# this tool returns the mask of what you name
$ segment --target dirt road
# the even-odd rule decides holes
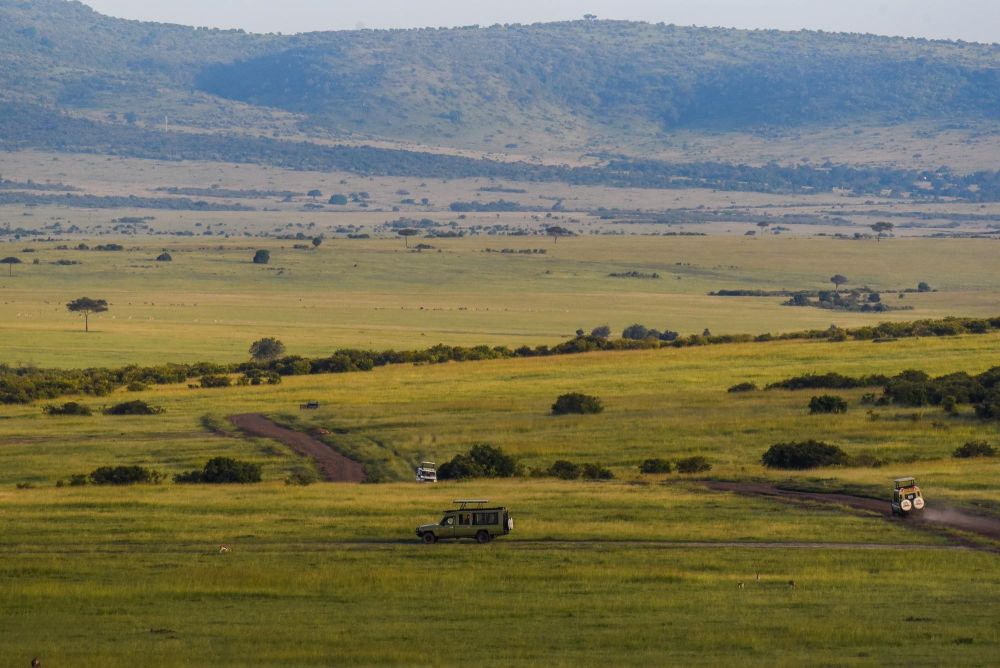
[[[366,479],[363,465],[340,454],[324,443],[306,434],[279,426],[261,414],[243,414],[228,417],[229,421],[242,431],[253,436],[275,439],[286,445],[299,454],[311,458],[325,479],[334,482],[361,482]]]
[[[791,502],[808,502],[834,504],[881,515],[887,519],[893,519],[889,502],[870,498],[843,494],[807,492],[783,489],[767,483],[711,482],[704,483],[712,490],[727,491],[745,495],[770,497]],[[1000,520],[944,507],[934,507],[933,500],[929,499],[927,509],[921,512],[905,518],[906,522],[916,527],[932,529],[939,528],[953,529],[973,533],[992,540],[1000,541]]]

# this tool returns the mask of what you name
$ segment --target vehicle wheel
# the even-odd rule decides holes
[[[486,531],[479,531],[476,535],[476,539],[478,543],[483,544],[488,543],[491,539],[490,534]]]
[[[913,505],[914,509],[918,510],[922,510],[925,504],[923,499],[920,497],[918,497],[913,500]]]
[[[425,532],[422,536],[422,539],[425,544],[431,544],[435,543],[437,539],[433,533],[429,532]]]
[[[909,499],[905,499],[900,502],[900,507],[902,511],[907,512],[911,510],[913,504]]]

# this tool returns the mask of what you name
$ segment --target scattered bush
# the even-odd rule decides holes
[[[677,461],[676,466],[679,473],[690,474],[710,471],[712,466],[704,456],[693,456]]]
[[[761,460],[764,466],[772,468],[800,470],[826,466],[845,465],[848,461],[848,457],[840,447],[811,439],[803,442],[791,442],[774,444],[764,453]]]
[[[317,473],[310,467],[296,466],[285,479],[285,485],[307,486],[316,482],[319,480]]]
[[[456,455],[453,459],[441,465],[437,472],[438,478],[443,480],[485,477],[490,478],[499,478],[512,477],[521,473],[521,467],[515,458],[504,453],[501,449],[485,444],[473,445],[467,454]]]
[[[758,388],[755,383],[751,382],[743,382],[732,386],[728,388],[727,392],[731,393],[752,392],[757,390]]]
[[[649,330],[644,326],[640,324],[634,324],[625,328],[622,333],[622,338],[629,340],[642,340],[646,338]]]
[[[261,481],[261,469],[259,465],[253,463],[241,461],[226,457],[217,457],[208,461],[202,470],[193,470],[174,476],[174,481],[178,483],[209,483],[213,484],[236,483],[255,483]]]
[[[270,259],[270,251],[262,249],[256,251],[252,261],[255,264],[268,264]]]
[[[607,325],[603,325],[594,328],[591,332],[590,336],[596,338],[602,339],[606,339],[610,338],[611,334],[611,328]]]
[[[614,478],[613,473],[608,469],[602,465],[594,463],[595,464],[584,464],[582,468],[582,476],[584,479],[597,480],[609,480]]]
[[[653,458],[644,460],[639,467],[640,472],[646,474],[651,474],[672,473],[672,467],[670,462],[666,460],[658,458]]]
[[[126,485],[146,483],[153,484],[161,482],[164,478],[163,474],[140,466],[108,466],[100,467],[91,472],[88,477],[89,482],[94,485]],[[75,483],[72,477],[70,485]]]
[[[786,389],[790,390],[807,389],[848,389],[883,386],[889,381],[888,377],[881,375],[875,375],[853,378],[834,372],[822,374],[806,374],[769,384],[766,389]]]
[[[576,414],[594,414],[603,412],[604,408],[600,399],[596,397],[579,393],[570,393],[559,396],[551,408],[553,415]]]
[[[69,479],[69,486],[84,486],[88,484],[88,476],[85,474],[72,474]]]
[[[44,413],[48,415],[62,415],[89,416],[92,414],[91,409],[85,405],[75,402],[66,402],[60,406],[54,405],[48,405],[43,408]]]
[[[958,448],[953,453],[954,458],[962,458],[993,457],[997,455],[997,449],[984,441],[971,441]]]
[[[230,387],[231,383],[231,380],[229,376],[221,375],[205,375],[200,380],[200,386],[203,388],[219,388]]]
[[[575,463],[565,460],[556,460],[547,471],[550,476],[566,480],[574,480],[580,478],[582,474],[582,467]]]
[[[148,389],[148,385],[144,383],[137,381],[131,381],[127,386],[128,391],[135,392],[139,392],[144,391]]]
[[[132,400],[134,401],[123,402],[106,409],[102,412],[107,415],[151,415],[163,413],[164,409],[150,405],[146,402],[142,400]]]
[[[812,397],[809,403],[809,409],[811,414],[821,413],[834,414],[847,412],[847,404],[845,400],[839,397],[831,395],[821,395]]]
[[[165,251],[156,257],[156,261],[161,262],[172,262],[172,256],[167,252]]]

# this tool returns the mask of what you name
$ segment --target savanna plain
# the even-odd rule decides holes
[[[977,419],[967,405],[954,412],[861,404],[867,389],[833,390],[849,404],[846,414],[810,415],[808,390],[726,391],[740,382],[764,386],[800,374],[980,373],[997,364],[998,336],[990,333],[882,341],[777,340],[436,364],[400,364],[352,373],[287,376],[277,385],[201,388],[182,382],[0,408],[0,572],[3,581],[0,640],[5,658],[43,654],[55,665],[191,665],[205,660],[262,665],[517,663],[594,664],[872,664],[914,655],[933,665],[988,665],[1000,652],[995,600],[1000,586],[994,540],[944,528],[930,529],[835,505],[795,504],[707,489],[706,478],[858,493],[887,499],[894,476],[916,475],[932,505],[1000,516],[996,459],[954,459],[951,452],[968,441],[997,441],[997,423]],[[294,248],[290,241],[121,238],[122,252],[65,250],[66,241],[30,241],[37,264],[14,265],[1,281],[4,358],[16,363],[58,368],[243,361],[250,342],[265,335],[282,339],[291,354],[316,357],[344,348],[413,350],[436,344],[506,346],[554,344],[606,323],[616,332],[635,322],[682,333],[773,333],[960,315],[995,316],[1000,280],[991,240],[908,238],[861,241],[802,235],[755,238],[723,234],[697,237],[602,236],[433,239],[418,253],[398,238],[327,239],[317,248]],[[423,484],[411,482],[413,467],[425,458],[443,462],[481,442],[503,449],[530,472],[562,460],[603,465],[615,478],[597,482],[536,477]],[[377,468],[382,482],[295,484],[313,465],[278,442],[242,434],[227,417],[250,412],[322,438],[328,446]],[[486,498],[511,508],[516,530],[489,544],[419,544],[412,527],[436,519],[456,498]],[[836,272],[908,308],[878,314],[784,306],[780,297],[711,297],[719,289],[823,290]],[[811,438],[837,444],[850,455],[881,464],[776,472],[760,464],[770,444]],[[221,455],[260,464],[265,482],[254,485],[180,485],[169,478]],[[111,465],[137,465],[163,472],[164,483],[122,488],[66,485],[72,475]],[[552,416],[550,404],[567,391],[599,396],[606,409],[597,415]],[[676,459],[704,456],[713,468],[696,475],[639,473],[646,458]],[[82,295],[109,300],[109,311],[90,316],[90,333],[64,303]],[[136,398],[165,410],[149,417],[103,415],[102,408]],[[92,408],[92,416],[47,416],[43,405],[71,400]],[[545,254],[490,253],[488,248],[547,249]],[[249,261],[258,247],[271,250],[268,266]],[[608,276],[629,271],[660,276],[652,280]],[[925,281],[937,291],[899,292]]]

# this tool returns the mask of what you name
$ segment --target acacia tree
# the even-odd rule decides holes
[[[21,264],[22,262],[19,258],[11,256],[0,259],[0,263],[8,265],[9,272],[9,276],[12,276],[12,268],[14,264]]]
[[[762,235],[766,232],[769,227],[770,223],[768,222],[762,221],[757,223],[757,227],[759,228]]]
[[[877,234],[877,244],[884,235],[884,234],[892,231],[894,224],[890,222],[881,221],[871,225],[871,229]]]
[[[408,238],[412,236],[419,234],[419,230],[412,228],[405,228],[397,230],[397,234],[404,237],[404,242],[406,247],[408,248]]]
[[[311,241],[312,244],[314,248],[318,248],[323,242],[323,237],[324,236],[321,235],[314,237]]]
[[[285,351],[285,346],[281,341],[273,337],[265,337],[252,343],[249,349],[249,353],[253,360],[266,362],[273,360],[281,356]]]
[[[829,281],[833,283],[836,287],[836,291],[839,295],[839,289],[841,285],[848,282],[848,278],[844,276],[839,274],[835,274],[834,276],[830,277]]]
[[[92,313],[99,313],[108,311],[108,304],[106,300],[100,299],[91,299],[86,297],[81,297],[66,304],[67,308],[70,312],[83,313],[85,320],[85,332],[89,332],[89,315]]]
[[[568,236],[572,234],[569,229],[559,226],[551,226],[546,228],[546,234],[553,237],[554,243],[557,243],[559,237]]]

